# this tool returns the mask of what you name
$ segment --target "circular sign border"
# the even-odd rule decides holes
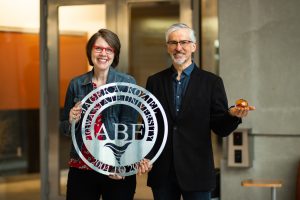
[[[125,86],[131,88],[135,88],[139,90],[150,97],[155,103],[160,111],[161,114],[163,119],[164,129],[164,133],[162,142],[159,149],[158,150],[155,155],[151,160],[150,158],[150,164],[153,164],[158,158],[162,152],[166,144],[168,133],[168,123],[166,115],[164,110],[162,106],[156,97],[146,89],[135,84],[124,82],[114,82],[116,83],[111,83],[103,85],[92,91],[81,100],[81,103],[86,101],[91,96],[95,93],[99,91],[106,89],[104,88],[114,87]],[[71,133],[72,137],[73,145],[76,151],[79,156],[88,166],[92,165],[93,167],[96,167],[88,161],[86,159],[82,154],[77,144],[75,134],[76,134],[75,125],[75,120],[73,120],[71,124]],[[133,171],[131,171],[127,173],[118,173],[119,175],[126,176],[136,174],[137,170]],[[100,170],[94,170],[102,174],[109,175],[113,173],[109,173],[111,172],[101,170],[98,168]]]

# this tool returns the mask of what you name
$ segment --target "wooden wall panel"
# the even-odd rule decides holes
[[[39,97],[40,91],[39,82],[40,84],[39,75],[40,71],[39,68],[39,35],[36,33],[10,32],[4,31],[0,31],[0,86],[1,84],[0,91],[1,96],[0,103],[0,110],[32,109],[39,109]],[[60,39],[60,105],[63,106],[66,88],[70,79],[77,75],[84,73],[88,68],[87,60],[85,54],[85,47],[87,40],[87,35],[62,35]]]
[[[87,35],[85,36],[80,36],[62,35],[60,38],[60,67],[60,106],[63,107],[65,98],[66,90],[70,80],[76,76],[80,75],[87,71],[88,69],[88,63],[85,51],[85,47],[87,42]]]
[[[0,32],[0,66],[1,70],[0,77],[0,95],[1,93],[0,108],[1,110],[10,109],[37,108],[39,103],[39,65],[38,42],[38,38],[36,34],[25,34],[17,32]]]

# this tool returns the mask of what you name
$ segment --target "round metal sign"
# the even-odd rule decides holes
[[[159,157],[166,143],[168,131],[168,125],[166,116],[163,108],[158,100],[150,92],[143,88],[134,84],[122,82],[117,82],[101,86],[89,93],[81,102],[82,111],[81,137],[75,135],[76,131],[75,122],[72,122],[72,139],[75,149],[80,157],[89,167],[98,172],[106,175],[117,174],[124,176],[132,175],[137,173],[140,160],[147,158],[152,163]],[[138,121],[126,119],[121,119],[116,122],[112,123],[108,120],[105,123],[105,116],[99,128],[94,127],[98,125],[97,121],[101,115],[110,108],[115,106],[118,107],[127,107],[135,111],[138,117]],[[86,149],[92,157],[88,159],[81,150],[82,148],[78,144],[85,145]],[[159,119],[164,123],[157,123]],[[163,127],[159,127],[158,124],[163,125]]]

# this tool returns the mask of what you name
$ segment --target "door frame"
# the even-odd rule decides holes
[[[59,117],[60,113],[59,96],[59,39],[58,8],[61,6],[106,4],[106,18],[110,20],[106,20],[107,28],[112,30],[116,29],[116,0],[54,0],[50,1],[44,0],[40,0],[40,158],[41,200],[62,200],[66,198],[60,194],[60,179],[59,156]]]

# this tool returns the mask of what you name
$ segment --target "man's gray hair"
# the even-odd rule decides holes
[[[175,31],[179,30],[180,29],[187,29],[190,33],[190,40],[195,43],[196,43],[196,38],[194,30],[190,28],[190,27],[183,23],[178,23],[171,25],[167,30],[165,33],[166,41],[167,43],[170,34]]]

